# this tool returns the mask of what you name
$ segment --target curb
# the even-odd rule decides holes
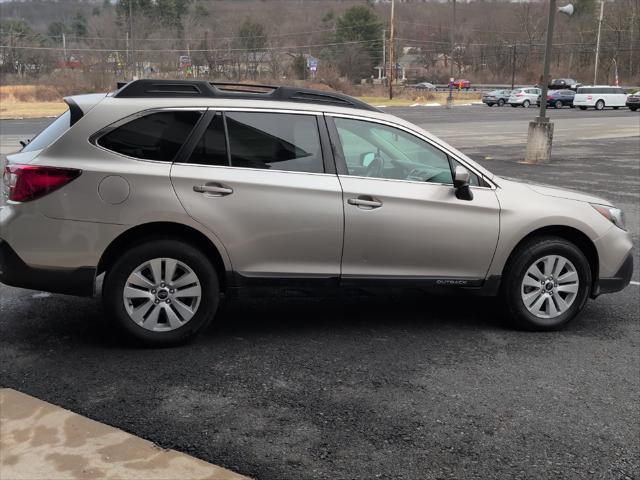
[[[64,409],[11,389],[0,389],[0,477],[4,480],[28,479],[33,480],[105,479],[150,480],[248,480],[248,478],[212,464],[173,450],[165,450],[152,443],[118,429],[105,425]]]

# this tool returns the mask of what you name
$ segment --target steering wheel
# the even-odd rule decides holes
[[[369,165],[366,168],[364,175],[366,177],[381,177],[383,173],[384,166],[384,162],[382,158],[378,155],[376,155]]]

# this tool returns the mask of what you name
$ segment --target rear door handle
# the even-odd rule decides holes
[[[233,189],[219,183],[212,183],[214,182],[203,185],[195,186],[193,188],[194,192],[208,194],[211,196],[221,196],[228,195],[233,193]]]
[[[355,198],[351,198],[347,200],[348,204],[366,208],[373,209],[381,207],[383,204],[382,202],[370,196],[366,196],[362,195],[364,196],[359,196]]]

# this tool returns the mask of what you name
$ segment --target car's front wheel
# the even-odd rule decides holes
[[[499,99],[497,105],[500,107],[504,106],[505,102],[503,99]]]
[[[106,310],[113,321],[123,330],[138,341],[155,346],[163,346],[181,343],[191,338],[208,324],[217,310],[220,296],[219,281],[214,267],[204,254],[192,245],[176,240],[154,240],[136,245],[125,252],[107,272],[103,287],[103,299]]]
[[[509,315],[519,326],[531,330],[553,330],[562,327],[579,313],[587,300],[592,281],[590,266],[583,252],[573,243],[558,237],[537,237],[527,241],[515,251],[506,270],[502,285],[502,296]]]

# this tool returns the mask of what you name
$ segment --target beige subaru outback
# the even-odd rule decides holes
[[[558,329],[580,313],[588,298],[624,289],[632,275],[631,237],[625,230],[622,212],[606,200],[586,194],[517,182],[495,176],[460,152],[416,126],[345,95],[296,88],[218,84],[201,81],[136,80],[108,94],[79,95],[65,99],[70,109],[8,159],[4,172],[0,213],[0,281],[8,285],[75,295],[94,295],[97,277],[104,275],[102,293],[108,318],[134,337],[149,344],[171,344],[191,338],[212,320],[222,298],[251,287],[282,286],[317,292],[349,286],[364,288],[416,287],[426,290],[457,290],[500,296],[515,325],[536,330]]]

